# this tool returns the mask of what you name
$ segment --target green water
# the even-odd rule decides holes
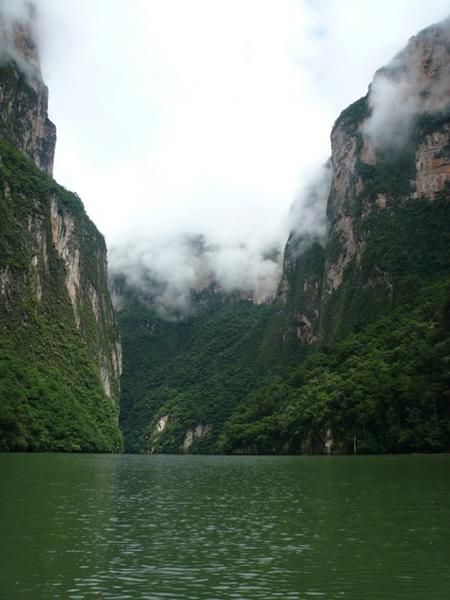
[[[0,455],[0,599],[169,599],[308,599],[312,598],[366,600],[445,600],[450,598],[450,456],[376,457],[199,457],[75,455]]]

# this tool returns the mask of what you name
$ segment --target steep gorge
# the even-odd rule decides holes
[[[135,289],[119,276],[113,283],[114,294],[120,298],[118,318],[125,346],[120,419],[127,450],[137,452],[311,453],[445,451],[450,450],[450,317],[450,20],[419,32],[390,64],[377,72],[367,94],[342,112],[331,131],[332,156],[322,172],[323,179],[310,189],[307,205],[326,206],[327,238],[307,234],[301,224],[293,230],[285,247],[282,276],[276,297],[261,304],[241,289],[225,293],[211,276],[190,293],[191,313],[160,316],[150,290]],[[47,114],[48,91],[42,79],[31,11],[28,21],[0,27],[0,450],[118,451],[123,447],[119,424],[119,402],[122,353],[116,319],[108,289],[106,242],[88,217],[78,196],[65,190],[52,179],[56,131]]]
[[[248,371],[248,356],[252,357],[251,385],[227,388],[227,416],[213,423],[203,415],[215,404],[208,399],[208,389],[216,389],[202,369],[201,386],[186,385],[198,377],[199,363],[191,363],[192,354],[199,355],[196,343],[172,347],[172,355],[154,370],[143,358],[139,396],[127,396],[127,415],[139,405],[139,427],[132,434],[134,451],[293,452],[379,452],[446,451],[450,449],[448,388],[450,277],[450,20],[421,31],[391,63],[377,72],[367,95],[344,110],[335,123],[331,136],[332,153],[325,179],[311,194],[326,194],[327,241],[293,231],[286,245],[282,278],[277,295],[251,339],[250,349],[242,353],[239,339],[227,346],[225,379],[240,382]],[[122,326],[130,347],[137,338],[151,349],[157,320],[134,295],[123,309]],[[222,307],[208,325],[222,341],[227,340],[227,326],[213,330],[216,322],[220,322]],[[164,387],[163,382],[170,380],[177,358],[184,377],[175,377],[173,388]],[[125,357],[125,379],[138,373],[133,357]],[[165,324],[176,338],[186,323]],[[230,320],[239,305],[231,300],[226,306]],[[200,316],[189,321],[189,328],[202,328]],[[250,331],[244,323],[241,340]],[[147,381],[145,372],[153,373]]]

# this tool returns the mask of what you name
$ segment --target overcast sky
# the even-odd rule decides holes
[[[417,31],[447,16],[450,10],[447,0],[190,0],[36,0],[41,12],[42,33],[41,50],[44,77],[50,89],[50,116],[59,129],[54,176],[58,181],[81,196],[89,214],[106,237],[109,247],[140,238],[155,241],[184,233],[203,233],[219,244],[245,242],[254,248],[285,241],[288,209],[297,193],[330,154],[329,133],[336,116],[351,102],[364,95],[375,70],[390,60]]]

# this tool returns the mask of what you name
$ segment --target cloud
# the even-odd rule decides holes
[[[2,19],[12,23],[16,21],[25,19],[29,16],[31,7],[31,3],[27,0],[0,0],[0,15]]]
[[[409,138],[417,117],[421,114],[427,113],[431,114],[448,109],[450,102],[450,67],[448,63],[448,48],[450,44],[450,17],[446,21],[419,34],[410,41],[407,47],[391,61],[387,67],[380,69],[370,87],[369,100],[371,115],[364,125],[363,130],[377,147],[390,147],[396,149],[403,147]]]
[[[329,134],[336,116],[350,103],[364,94],[375,70],[401,49],[411,34],[448,14],[448,0],[365,0],[281,0],[189,0],[136,0],[126,3],[121,0],[36,0],[41,18],[39,24],[42,70],[49,89],[50,117],[59,128],[54,173],[58,182],[80,194],[92,219],[107,238],[111,267],[116,274],[121,268],[132,281],[155,281],[161,307],[190,305],[187,290],[207,273],[219,280],[226,290],[240,286],[262,296],[272,289],[279,272],[278,262],[265,259],[271,249],[281,250],[294,223],[300,232],[323,232],[323,200],[307,204],[312,197],[299,193],[330,154]],[[201,233],[206,243],[200,259],[186,240]],[[292,220],[286,217],[295,198]]]
[[[281,269],[279,249],[264,250],[245,244],[234,244],[220,245],[210,242],[202,235],[181,235],[170,238],[136,239],[126,245],[114,247],[110,252],[111,272],[116,306],[120,308],[122,300],[116,278],[126,283],[127,287],[133,289],[142,300],[154,308],[164,317],[170,319],[191,314],[194,309],[193,296],[209,288],[219,294],[237,294],[242,298],[258,302],[266,301],[274,296]]]
[[[302,240],[308,244],[312,239],[323,241],[326,237],[327,231],[326,208],[331,186],[333,170],[330,159],[325,164],[320,166],[312,173],[310,182],[297,196],[289,211],[288,220],[290,234],[294,236],[297,240]]]
[[[13,60],[19,68],[26,76],[31,85],[40,84],[41,78],[36,49],[37,38],[36,25],[36,11],[34,5],[27,0],[0,0],[0,64],[4,64]],[[23,46],[22,40],[25,36],[28,42]]]
[[[414,119],[419,112],[421,105],[419,93],[414,82],[410,81],[406,78],[398,80],[393,80],[381,74],[373,82],[369,95],[369,104],[371,108],[371,115],[363,127],[363,131],[372,141],[376,147],[392,147],[399,148],[403,147],[409,138]]]

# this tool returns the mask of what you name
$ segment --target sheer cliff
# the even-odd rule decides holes
[[[450,347],[450,153],[450,19],[420,32],[390,64],[377,72],[366,96],[348,107],[338,118],[331,133],[331,175],[328,188],[326,240],[292,232],[285,249],[284,270],[276,302],[276,324],[266,332],[266,342],[291,357],[289,368],[276,373],[269,383],[263,383],[225,426],[224,449],[236,452],[379,452],[448,451],[450,447],[449,365]],[[295,358],[299,348],[307,349],[307,357]]]
[[[49,120],[47,112],[48,104],[48,90],[42,79],[37,45],[33,31],[35,17],[34,11],[31,6],[28,22],[10,22],[3,19],[0,23],[0,100],[1,107],[0,118],[0,137],[9,141],[26,156],[35,162],[38,167],[47,174],[52,175],[56,136],[56,129],[53,123]]]
[[[86,214],[80,199],[60,186],[51,178],[56,137],[56,131],[47,114],[47,89],[42,80],[31,12],[27,23],[0,23],[0,410],[0,450],[89,450],[112,451],[121,449],[121,435],[118,428],[119,386],[121,367],[121,348],[112,305],[107,286],[107,259],[104,239]]]
[[[448,240],[450,172],[450,20],[425,30],[410,40],[406,48],[386,67],[377,72],[367,95],[346,109],[336,121],[332,133],[331,182],[327,206],[328,238],[326,245],[308,245],[304,253],[297,250],[303,240],[293,232],[285,250],[284,286],[280,291],[280,297],[290,308],[287,331],[295,331],[296,312],[304,313],[305,328],[297,330],[297,336],[307,342],[313,339],[332,340],[366,324],[381,312],[414,294],[423,286],[449,272]],[[315,257],[315,268],[311,269],[311,258]]]

